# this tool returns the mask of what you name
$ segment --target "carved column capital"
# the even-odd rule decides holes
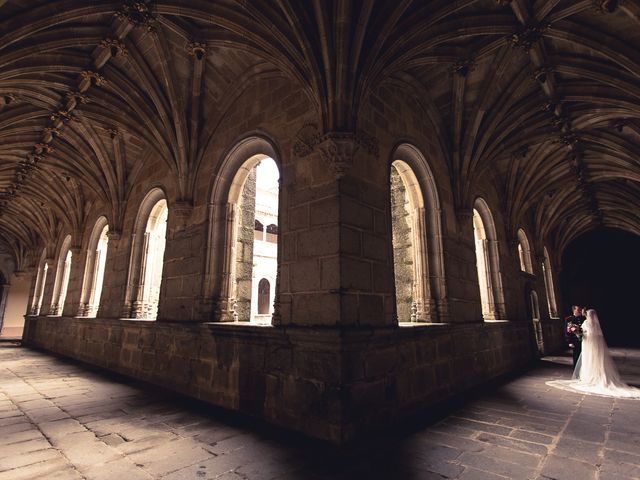
[[[108,241],[116,240],[114,241],[120,240],[121,236],[121,232],[118,230],[113,230],[109,229],[107,233],[107,238],[110,240]]]
[[[323,160],[338,179],[344,177],[353,164],[354,155],[361,150],[376,157],[379,151],[377,140],[363,131],[351,132],[329,132],[321,135],[315,125],[310,124],[305,126],[296,134],[297,140],[293,146],[294,154],[299,157],[305,157],[315,151],[319,152]]]
[[[193,205],[191,201],[185,200],[179,200],[174,202],[172,206],[171,211],[175,217],[180,220],[185,220],[189,218],[193,210]]]
[[[332,171],[338,180],[345,176],[353,164],[353,158],[360,147],[351,134],[335,133],[324,135],[322,142],[318,144],[318,148],[324,161]]]
[[[464,224],[472,219],[473,215],[473,209],[469,208],[458,208],[456,211],[456,215],[459,223]]]

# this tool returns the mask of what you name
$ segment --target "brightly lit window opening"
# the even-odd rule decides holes
[[[491,283],[490,259],[489,244],[485,227],[481,217],[478,211],[474,209],[473,214],[474,239],[475,243],[476,263],[480,291],[483,319],[495,319],[495,310]]]
[[[155,204],[149,216],[145,229],[143,245],[143,258],[140,275],[141,282],[137,304],[135,308],[136,318],[156,319],[160,294],[167,227],[168,211],[166,199],[162,199]]]
[[[394,266],[394,273],[397,317],[399,323],[425,321],[425,306],[429,296],[427,288],[428,275],[426,265],[426,247],[425,242],[426,236],[424,214],[424,202],[421,190],[415,174],[409,165],[403,161],[397,160],[392,163],[390,177],[390,185]]]
[[[261,324],[270,324],[273,315],[277,267],[279,182],[279,170],[273,159],[266,157],[246,173],[239,201],[237,229],[235,281],[235,318],[239,321],[248,321]]]
[[[517,247],[520,266],[521,271],[528,273],[533,274],[533,270],[531,256],[531,251],[529,242],[525,232],[520,228],[517,233],[518,241]]]

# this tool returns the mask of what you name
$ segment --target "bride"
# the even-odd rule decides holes
[[[640,389],[630,386],[623,382],[610,354],[602,332],[596,311],[592,309],[587,311],[586,319],[582,325],[583,338],[582,343],[582,351],[575,368],[572,380],[562,380],[547,382],[548,385],[577,392],[625,398],[640,398]]]

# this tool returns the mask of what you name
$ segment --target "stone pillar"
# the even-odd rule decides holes
[[[448,304],[449,312],[448,321],[452,323],[479,323],[483,321],[483,317],[474,238],[473,209],[458,210],[456,218],[458,227],[455,235],[451,235],[444,241],[444,262],[447,279],[448,293]]]
[[[29,298],[28,296],[27,310],[26,315],[35,315],[35,309],[34,302],[39,285],[38,284],[38,266],[32,266],[25,269],[24,274],[30,277]]]
[[[57,271],[57,264],[53,258],[47,258],[45,261],[48,266],[48,270],[44,285],[41,308],[40,307],[39,315],[50,315],[52,311],[51,309],[53,298],[53,291],[54,289]]]
[[[395,308],[388,174],[386,162],[375,161],[378,152],[376,142],[362,134],[342,133],[329,133],[313,141],[294,145],[294,151],[298,156],[294,178],[282,187],[285,191],[283,211],[287,213],[280,238],[282,257],[280,264],[280,292],[278,308],[280,323],[284,325],[362,326],[373,327],[393,326],[397,324]]]
[[[62,316],[76,316],[78,311],[78,306],[80,302],[82,290],[84,273],[86,261],[86,250],[82,250],[79,246],[71,248],[72,256],[71,267],[64,305],[60,306]]]
[[[121,236],[120,232],[109,230],[108,235],[109,240],[107,246],[107,256],[105,264],[102,293],[96,317],[109,318],[128,317],[129,313],[122,315],[129,264],[130,242],[127,238]]]

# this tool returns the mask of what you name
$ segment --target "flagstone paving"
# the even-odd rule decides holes
[[[254,479],[540,479],[614,480],[640,478],[640,401],[611,399],[567,392],[544,385],[547,380],[571,377],[569,357],[547,357],[528,373],[470,394],[429,418],[419,419],[384,434],[369,436],[367,441],[341,450],[291,434],[140,383],[87,367],[83,364],[4,342],[0,347],[0,480],[43,479],[97,479],[114,480],[161,479],[231,480]],[[640,385],[640,350],[615,350],[616,360],[627,382]]]

